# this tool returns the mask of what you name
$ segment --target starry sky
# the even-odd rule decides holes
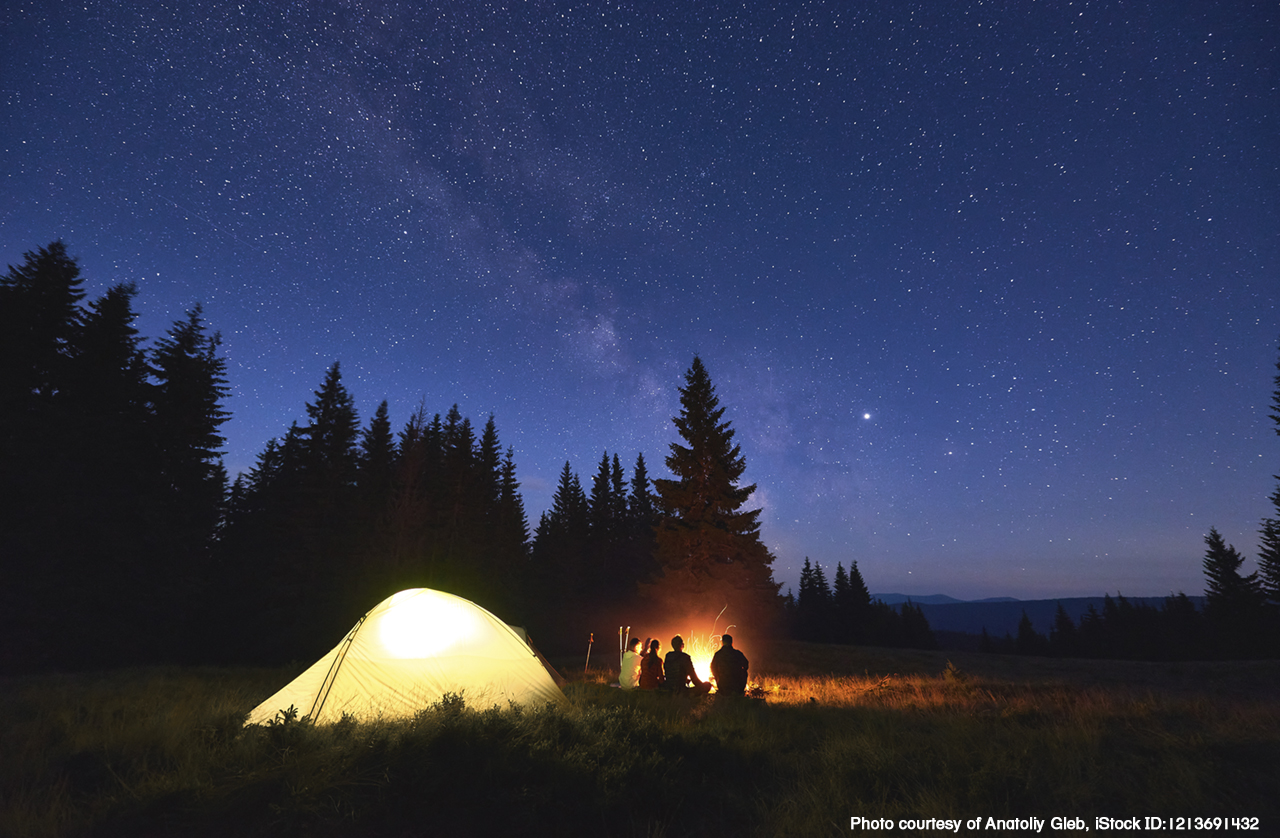
[[[531,524],[547,506],[566,459],[588,487],[603,451],[618,453],[629,474],[638,452],[661,478],[685,369],[700,354],[738,435],[780,581],[793,588],[805,556],[826,568],[856,560],[871,590],[976,598],[1201,593],[1203,537],[1212,524],[1252,558],[1280,462],[1280,443],[1267,416],[1280,338],[1280,13],[1268,2],[1039,2],[555,3],[139,0],[6,1],[0,20],[0,265],[61,237],[80,262],[91,297],[120,281],[137,282],[141,332],[155,339],[196,302],[222,337],[232,387],[225,462],[234,475],[297,419],[335,360],[365,422],[384,398],[397,428],[419,404],[442,414],[454,403],[479,427],[492,412],[503,444],[513,447]]]

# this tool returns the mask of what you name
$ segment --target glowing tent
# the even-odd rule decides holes
[[[368,612],[335,648],[251,712],[246,724],[264,724],[292,705],[300,718],[309,717],[316,723],[335,722],[347,713],[360,720],[407,717],[439,700],[446,693],[459,693],[471,708],[564,701],[564,696],[536,650],[520,634],[486,610],[460,597],[427,588],[405,590],[387,599]]]

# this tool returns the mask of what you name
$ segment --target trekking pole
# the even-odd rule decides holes
[[[589,666],[589,662],[591,647],[593,643],[594,637],[593,632],[589,634],[589,643],[586,658],[586,662],[584,665],[584,675],[586,674]]]

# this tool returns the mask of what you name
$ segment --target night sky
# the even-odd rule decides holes
[[[742,446],[780,581],[793,588],[806,555],[828,570],[855,559],[873,592],[1029,597],[1201,593],[1203,537],[1212,524],[1251,557],[1280,464],[1280,443],[1267,416],[1280,337],[1280,14],[1273,3],[1089,2],[515,4],[309,1],[273,3],[7,0],[0,14],[0,266],[60,237],[79,260],[92,298],[116,282],[137,281],[141,332],[155,339],[196,302],[223,337],[231,384],[226,465],[234,475],[297,419],[335,360],[365,422],[384,398],[398,429],[420,403],[441,414],[456,402],[478,428],[493,413],[503,445],[513,447],[531,526],[546,507],[566,459],[588,487],[604,450],[662,477],[683,375],[696,353],[705,361]]]

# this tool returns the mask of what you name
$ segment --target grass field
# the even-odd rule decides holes
[[[404,723],[315,727],[297,722],[242,730],[243,714],[298,670],[155,669],[0,680],[0,835],[621,835],[849,835],[851,818],[1081,817],[1255,817],[1266,835],[1280,828],[1280,662],[1154,664],[1059,660],[790,644],[753,654],[753,674],[766,698],[728,703],[629,693],[609,687],[610,673],[562,660],[570,702],[565,708],[473,711],[451,699]]]

